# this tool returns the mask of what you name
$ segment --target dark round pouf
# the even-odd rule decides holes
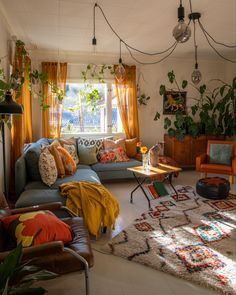
[[[228,180],[223,178],[217,177],[209,177],[205,178],[199,179],[196,185],[196,192],[201,196],[210,199],[223,199],[228,197],[230,188],[230,184]]]

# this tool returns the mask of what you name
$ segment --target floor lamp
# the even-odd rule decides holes
[[[0,130],[2,134],[2,143],[3,159],[3,163],[4,183],[4,192],[7,200],[8,202],[8,191],[7,186],[6,167],[5,148],[5,136],[4,123],[4,119],[3,121],[5,115],[14,114],[21,114],[23,113],[22,106],[14,101],[12,95],[10,91],[7,91],[4,101],[0,102],[0,114],[2,115],[2,119],[0,121]]]

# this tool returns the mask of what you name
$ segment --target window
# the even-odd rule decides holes
[[[62,126],[61,133],[64,134],[89,133],[118,133],[122,132],[122,125],[117,104],[117,100],[115,88],[115,85],[111,83],[106,83],[90,84],[90,91],[97,90],[102,98],[96,105],[95,109],[93,109],[93,106],[89,105],[86,98],[85,93],[87,89],[87,85],[83,83],[67,83],[65,97],[63,103]]]

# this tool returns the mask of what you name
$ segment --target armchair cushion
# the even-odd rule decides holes
[[[23,247],[28,247],[33,245],[37,245],[53,241],[62,241],[66,244],[72,240],[72,234],[70,226],[65,223],[56,217],[52,212],[48,211],[37,211],[35,212],[30,212],[21,214],[17,214],[8,216],[1,218],[5,228],[10,235],[18,244],[22,242]]]
[[[211,144],[210,147],[210,161],[209,159],[210,164],[216,164],[231,165],[232,155],[232,150],[233,146],[230,144]]]

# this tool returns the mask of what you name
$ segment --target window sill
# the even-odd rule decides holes
[[[125,133],[120,132],[114,133],[95,133],[89,132],[91,133],[61,133],[61,137],[67,138],[71,137],[75,137],[75,138],[79,137],[90,138],[102,138],[112,136],[118,138],[116,137],[122,138],[126,138]]]

